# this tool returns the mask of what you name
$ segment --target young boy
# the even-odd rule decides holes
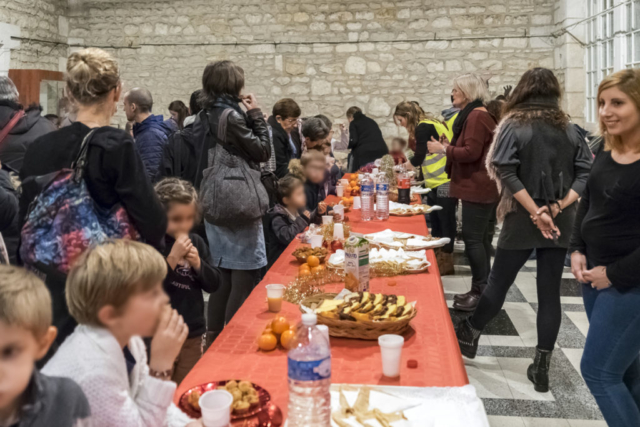
[[[394,159],[395,166],[406,163],[407,159],[404,152],[407,146],[407,142],[405,139],[398,137],[392,139],[390,154]]]
[[[189,182],[175,178],[167,178],[156,184],[155,189],[167,212],[168,224],[163,255],[166,259],[169,269],[163,285],[165,291],[169,296],[172,307],[182,316],[189,329],[189,334],[175,362],[172,380],[179,384],[202,356],[202,338],[206,331],[203,290],[211,294],[218,289],[220,278],[220,271],[211,267],[209,250],[203,239],[197,234],[190,233],[198,216],[197,195],[196,190]]]
[[[93,426],[138,426],[201,427],[202,423],[190,419],[171,402],[177,385],[170,380],[174,362],[188,334],[188,328],[179,314],[168,306],[169,300],[161,287],[167,272],[166,260],[152,247],[142,243],[126,240],[114,240],[88,250],[80,256],[69,273],[66,284],[66,298],[70,313],[79,324],[71,335],[64,342],[42,371],[46,374],[63,376],[75,380],[83,390],[90,404]],[[142,337],[152,336],[148,365],[145,347]]]
[[[44,356],[55,338],[57,332],[55,327],[51,326],[52,318],[51,298],[48,290],[39,278],[23,269],[14,266],[0,265],[0,426],[59,427],[78,427],[91,424],[89,403],[80,387],[70,379],[42,375],[35,367],[35,362]]]

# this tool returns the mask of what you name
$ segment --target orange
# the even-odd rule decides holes
[[[290,345],[295,333],[294,330],[290,329],[283,332],[280,338],[280,342],[282,346],[286,349],[290,349]]]
[[[299,272],[302,272],[304,270],[310,270],[310,267],[308,263],[304,263],[299,266]]]
[[[285,317],[281,316],[275,318],[274,319],[271,326],[273,333],[279,335],[283,333],[289,329],[290,325],[288,321]]]
[[[354,181],[350,181],[350,186],[352,187],[356,187],[358,185],[357,181],[353,180]]]
[[[311,273],[315,274],[316,273],[322,272],[326,268],[322,265],[320,265],[311,269]]]
[[[299,271],[299,277],[311,276],[311,271],[309,269],[306,269]]]
[[[313,255],[310,255],[307,259],[307,264],[312,268],[317,267],[320,263],[320,261],[318,257]]]
[[[260,350],[267,351],[271,351],[275,349],[277,345],[277,339],[275,335],[271,333],[266,333],[261,335],[258,342],[259,348]]]

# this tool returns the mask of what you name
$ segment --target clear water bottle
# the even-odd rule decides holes
[[[322,331],[316,327],[317,318],[315,314],[302,314],[302,322],[298,327],[291,348],[288,353],[288,374],[289,388],[288,427],[327,427],[331,425],[331,397],[330,393],[331,377],[331,356],[330,345]]]
[[[388,220],[389,216],[389,198],[388,194],[389,190],[389,184],[388,180],[384,174],[379,174],[376,186],[376,215],[378,220]]]
[[[375,214],[374,209],[374,182],[370,174],[366,174],[361,182],[361,217],[362,221],[368,221],[372,220]]]

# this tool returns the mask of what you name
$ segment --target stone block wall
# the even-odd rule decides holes
[[[522,73],[532,66],[554,67],[554,41],[549,35],[554,22],[555,0],[373,0],[368,2],[327,0],[192,0],[170,1],[112,0],[71,0],[68,6],[69,44],[104,47],[120,60],[125,87],[144,86],[152,90],[156,105],[155,112],[166,114],[166,108],[173,99],[188,100],[190,93],[199,87],[203,68],[210,61],[224,59],[236,61],[245,69],[247,90],[255,93],[266,112],[281,97],[292,97],[300,104],[305,116],[322,112],[337,122],[345,122],[344,113],[349,106],[357,105],[378,121],[387,137],[398,135],[398,130],[391,119],[395,104],[405,99],[416,100],[427,110],[436,113],[448,106],[452,80],[456,75],[472,71],[489,76],[492,93],[499,93],[505,84],[515,84]],[[121,125],[125,122],[121,112],[116,121]]]
[[[68,54],[67,38],[68,34],[68,23],[66,15],[67,0],[0,0],[0,22],[8,23],[20,27],[20,38],[33,39],[42,41],[20,41],[20,47],[11,51],[11,68],[20,69],[38,69],[58,71],[61,58],[66,58]]]

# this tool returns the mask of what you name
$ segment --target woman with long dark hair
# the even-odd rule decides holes
[[[475,358],[480,332],[499,312],[503,305],[508,291],[533,250],[537,252],[537,290],[539,306],[537,316],[538,343],[534,362],[526,373],[538,392],[548,392],[548,369],[561,322],[560,287],[565,258],[577,207],[575,203],[585,187],[591,164],[591,154],[585,142],[578,134],[559,104],[561,90],[557,79],[549,69],[535,68],[525,73],[505,105],[505,117],[496,131],[495,140],[487,157],[487,167],[491,176],[501,188],[501,199],[498,209],[498,219],[504,221],[494,262],[486,288],[473,315],[458,326],[457,335],[461,351],[466,357]]]
[[[261,218],[249,223],[236,224],[232,227],[213,224],[207,221],[205,212],[205,228],[211,251],[213,266],[220,268],[222,273],[220,288],[211,298],[208,305],[208,317],[209,343],[213,340],[230,320],[257,284],[260,270],[267,262],[263,223]],[[244,72],[242,68],[230,61],[219,61],[210,64],[205,68],[203,76],[203,94],[206,99],[206,114],[212,134],[216,135],[220,122],[220,118],[225,110],[232,109],[227,120],[225,149],[244,159],[254,170],[259,170],[259,163],[268,161],[272,153],[268,128],[263,115],[253,94],[242,94],[244,87]],[[201,184],[200,192],[207,182],[203,180]],[[245,106],[246,112],[240,106]]]
[[[170,120],[174,122],[177,130],[182,130],[184,127],[184,121],[187,116],[189,116],[189,109],[181,100],[176,100],[171,102],[168,108],[171,115]]]
[[[450,145],[433,138],[428,143],[429,153],[446,154],[447,162],[446,171],[451,180],[450,185],[450,196],[462,200],[462,234],[465,245],[465,252],[469,260],[472,274],[472,286],[470,292],[454,296],[454,309],[473,312],[487,283],[490,269],[492,227],[494,227],[495,210],[499,197],[496,185],[489,177],[485,165],[485,159],[493,138],[496,122],[484,106],[490,100],[486,82],[476,74],[466,74],[455,79],[452,92],[453,106],[461,109],[453,125],[453,137]]]
[[[640,264],[640,200],[640,69],[628,69],[608,76],[601,82],[597,94],[600,130],[605,140],[605,150],[597,155],[579,206],[571,241],[571,265],[573,274],[582,285],[584,304],[590,323],[581,363],[581,370],[586,383],[596,400],[608,425],[619,427],[637,426],[640,421],[640,288],[639,268]]]

